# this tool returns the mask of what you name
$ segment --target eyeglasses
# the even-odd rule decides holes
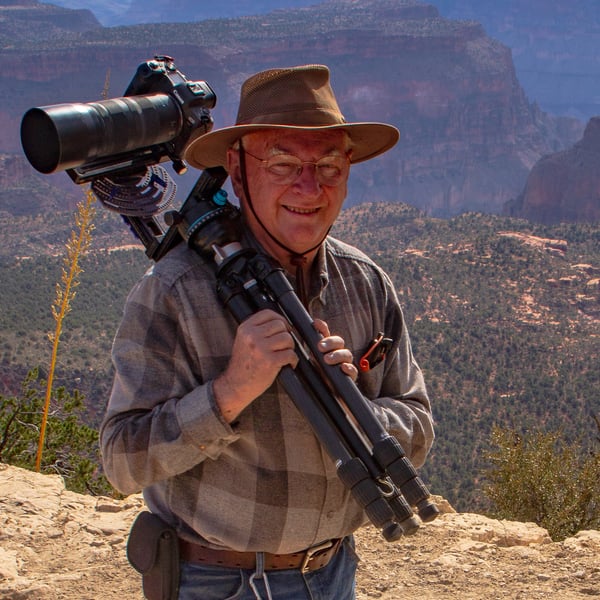
[[[287,185],[294,183],[300,176],[305,165],[314,165],[317,181],[322,185],[334,187],[340,185],[348,174],[350,161],[348,155],[328,155],[315,162],[303,161],[296,156],[288,154],[278,154],[264,160],[250,153],[244,147],[243,152],[260,162],[266,170],[271,181],[276,184]]]

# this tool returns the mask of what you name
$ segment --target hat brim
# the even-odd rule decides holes
[[[258,124],[238,125],[216,130],[201,136],[192,141],[186,149],[184,159],[190,166],[200,169],[220,166],[225,167],[226,163],[227,149],[231,147],[234,142],[246,134],[262,130],[286,130],[305,131],[342,130],[347,132],[351,140],[352,146],[351,163],[357,163],[370,159],[383,153],[395,145],[400,137],[400,133],[396,127],[384,123],[364,122],[311,127],[303,126]]]

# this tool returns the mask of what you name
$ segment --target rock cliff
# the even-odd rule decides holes
[[[3,26],[0,32],[0,46],[9,47],[23,39],[50,39],[66,32],[84,32],[102,26],[90,10],[75,10],[60,8],[54,5],[38,3],[34,0],[0,0],[0,19]]]
[[[600,116],[589,120],[582,139],[566,150],[542,157],[532,168],[523,191],[516,200],[507,204],[506,209],[507,214],[546,224],[553,224],[561,222],[591,222],[600,220]]]
[[[69,33],[35,45],[29,39],[2,50],[12,67],[10,73],[0,77],[0,89],[4,90],[0,111],[0,152],[20,152],[18,125],[24,111],[32,106],[99,99],[109,79],[111,96],[121,95],[139,63],[158,52],[174,56],[180,69],[191,79],[206,79],[216,91],[219,99],[213,114],[218,127],[234,121],[240,83],[251,73],[268,67],[311,62],[328,63],[341,106],[348,120],[384,120],[399,126],[402,138],[396,148],[379,159],[353,168],[348,205],[370,200],[403,201],[434,215],[445,217],[467,211],[500,212],[504,203],[521,192],[530,168],[541,156],[565,148],[581,136],[582,124],[574,120],[552,118],[528,102],[516,77],[509,48],[488,37],[477,22],[442,19],[435,7],[412,0],[333,0],[316,6],[236,19],[189,23],[94,29],[84,34]]]
[[[553,114],[575,116],[583,122],[600,113],[600,63],[598,59],[598,48],[600,44],[600,13],[597,0],[554,0],[550,3],[546,0],[504,0],[500,2],[493,0],[433,0],[443,16],[454,19],[473,19],[481,22],[490,36],[498,39],[511,48],[518,77],[529,98],[538,102],[543,109]]]
[[[560,543],[552,543],[546,531],[533,524],[493,520],[476,514],[456,513],[438,498],[443,514],[433,522],[422,526],[415,535],[389,545],[371,526],[357,532],[357,548],[360,559],[357,581],[357,599],[410,600],[417,597],[425,600],[539,599],[556,598],[562,600],[587,599],[600,595],[600,531],[584,531]],[[142,600],[139,577],[126,561],[125,548],[128,531],[137,513],[145,508],[140,495],[131,496],[121,501],[103,497],[82,496],[66,491],[59,475],[43,475],[0,464],[0,596],[6,600],[76,600],[121,599]]]

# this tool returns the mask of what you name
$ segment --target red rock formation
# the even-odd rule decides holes
[[[402,201],[418,207],[433,215],[445,217],[469,210],[500,213],[505,202],[521,192],[529,171],[538,158],[573,143],[581,134],[581,123],[554,120],[530,105],[517,81],[509,48],[486,36],[480,24],[441,19],[436,8],[407,0],[338,0],[308,8],[216,22],[94,30],[93,34],[66,36],[47,45],[2,51],[11,73],[0,76],[0,89],[13,90],[0,105],[0,123],[8,124],[0,133],[0,152],[21,152],[17,126],[24,111],[32,106],[99,99],[109,74],[111,97],[120,95],[130,81],[137,65],[159,51],[174,56],[180,69],[191,79],[206,79],[216,91],[219,99],[213,114],[217,126],[231,123],[235,118],[240,82],[249,74],[268,67],[315,62],[328,63],[341,106],[348,120],[388,121],[398,126],[402,137],[397,147],[376,161],[354,167],[349,205],[368,200]]]
[[[532,169],[522,193],[512,205],[507,206],[507,212],[512,215],[547,224],[553,224],[561,222],[600,222],[600,116],[590,119],[585,129],[583,138],[569,149],[543,157]]]

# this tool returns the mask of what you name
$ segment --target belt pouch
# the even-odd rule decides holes
[[[176,600],[178,595],[179,581],[179,554],[178,537],[174,529],[157,516],[145,510],[137,516],[132,526],[127,543],[127,557],[132,567],[142,575],[143,590],[145,598],[149,600]]]

